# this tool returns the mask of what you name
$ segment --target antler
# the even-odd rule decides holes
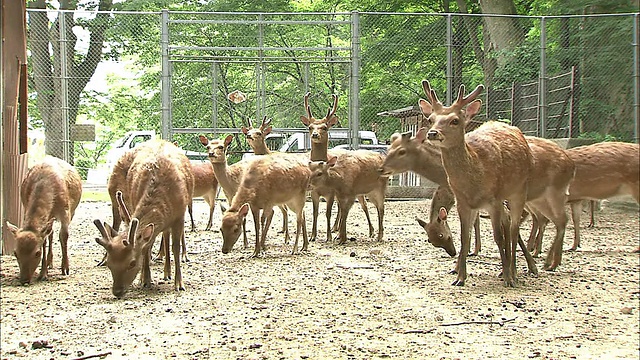
[[[116,198],[121,210],[123,213],[125,222],[129,223],[131,220],[130,214],[123,200],[123,196],[122,191],[118,190],[116,193]]]
[[[313,117],[311,112],[309,104],[309,100],[310,92],[307,92],[304,96],[304,106],[307,113],[308,118],[310,119]]]
[[[434,90],[432,89],[428,80],[423,80],[422,83],[423,89],[432,106],[435,110],[442,108],[442,104],[437,97],[437,96]]]
[[[95,238],[96,242],[100,245],[104,247],[105,249],[109,247],[111,238],[105,228],[104,225],[101,220],[97,219],[96,218],[93,222],[98,229],[101,235],[101,238]]]
[[[332,108],[330,108],[326,116],[326,119],[328,119],[336,113],[338,102],[338,97],[336,94],[332,94],[333,100],[333,104]]]
[[[131,221],[127,240],[124,240],[123,243],[126,246],[134,246],[135,242],[135,238],[137,229],[139,224],[139,220],[137,218],[133,218]]]
[[[465,97],[464,95],[465,91],[465,86],[460,84],[460,86],[457,98],[452,106],[457,106],[462,107],[468,104],[473,101],[481,94],[484,89],[484,85],[480,84],[470,94]]]
[[[267,118],[266,114],[263,118],[262,123],[260,127],[261,130],[263,130],[270,124],[272,120]]]
[[[251,119],[249,118],[247,118],[247,124],[248,128],[250,128],[251,130],[252,126]]]

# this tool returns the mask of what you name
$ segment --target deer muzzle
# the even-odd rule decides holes
[[[440,140],[439,138],[440,136],[439,131],[435,130],[429,130],[427,133],[427,139],[430,140]]]

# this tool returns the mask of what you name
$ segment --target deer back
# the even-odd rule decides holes
[[[47,155],[44,160],[30,168],[21,185],[21,201],[24,207],[24,217],[23,226],[19,228],[13,224],[7,223],[9,230],[14,234],[16,241],[16,246],[14,254],[17,258],[20,270],[20,278],[22,283],[30,282],[36,269],[40,263],[42,247],[46,237],[53,232],[52,227],[55,218],[63,224],[69,224],[80,201],[82,190],[82,180],[76,169],[65,161]]]
[[[569,201],[584,199],[603,199],[619,195],[630,194],[639,202],[640,180],[640,152],[638,144],[619,142],[603,142],[594,144],[567,149],[566,152],[576,165],[576,173],[569,190]]]
[[[564,192],[568,193],[568,187],[575,173],[575,167],[574,163],[564,150],[554,142],[547,139],[529,136],[525,138],[531,150],[534,164],[530,174],[530,180],[528,190],[528,199],[535,199],[541,196],[549,187],[557,189],[564,188]]]

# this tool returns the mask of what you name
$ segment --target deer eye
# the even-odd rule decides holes
[[[441,239],[445,236],[441,233],[438,235],[439,239]]]
[[[132,260],[129,264],[128,268],[131,269],[133,269],[136,265],[136,260]]]
[[[406,154],[406,150],[404,149],[402,149],[398,151],[398,155],[403,156]]]
[[[453,119],[451,122],[452,125],[457,125],[459,124],[459,120],[457,119]]]

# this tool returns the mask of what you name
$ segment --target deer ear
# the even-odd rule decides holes
[[[422,143],[426,140],[427,130],[425,127],[421,127],[417,132],[415,138],[418,142]]]
[[[117,236],[118,234],[117,230],[113,229],[111,226],[106,223],[103,224],[108,234],[110,234],[112,238],[113,237]]]
[[[144,246],[151,242],[152,244],[153,240],[154,228],[155,227],[153,223],[146,226],[141,233],[141,238],[143,246]]]
[[[446,221],[447,215],[447,210],[443,207],[442,206],[439,210],[438,215],[438,219],[441,221]]]
[[[419,218],[416,217],[416,220],[421,227],[425,228],[426,231],[426,229],[427,223],[423,220]]]
[[[209,143],[208,139],[204,136],[203,135],[199,135],[198,137],[201,144],[206,147]]]
[[[241,129],[242,133],[246,135],[247,135],[248,131],[248,129],[244,126],[242,126]]]
[[[7,221],[6,222],[7,228],[12,232],[14,236],[16,235],[19,230],[20,229],[16,226]]]
[[[265,136],[269,134],[269,132],[270,134],[272,130],[272,126],[268,126],[265,130],[264,128],[263,135],[264,136]]]
[[[423,114],[423,115],[428,117],[433,111],[433,107],[432,106],[427,100],[421,99],[419,101],[419,106]]]
[[[300,116],[301,121],[304,125],[309,126],[311,122],[310,123],[310,119],[304,116]]]
[[[225,139],[224,143],[225,147],[229,145],[232,141],[233,139],[233,135],[228,135]]]
[[[329,127],[331,127],[338,123],[338,117],[334,115],[327,119],[326,124]]]
[[[337,162],[337,156],[331,156],[333,157],[329,158],[326,164],[331,167],[335,166]]]
[[[481,100],[477,99],[472,102],[467,106],[466,111],[466,116],[467,120],[472,118],[478,114],[481,108],[482,102]]]
[[[220,204],[221,211],[224,213],[229,209],[220,202],[219,204]]]
[[[248,203],[244,203],[240,208],[238,212],[239,215],[243,217],[247,215],[249,210],[249,205]]]

